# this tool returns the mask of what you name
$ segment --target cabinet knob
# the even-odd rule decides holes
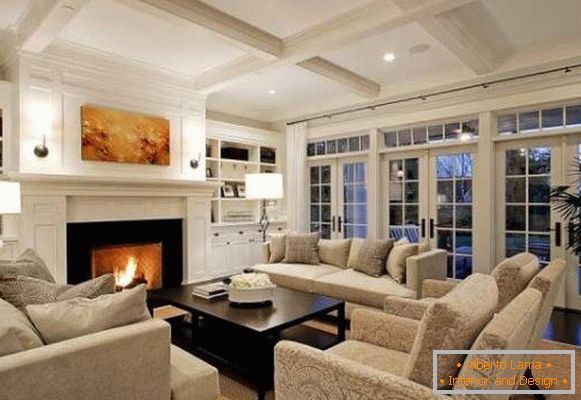
[[[244,233],[244,231],[239,231],[238,233],[241,235],[245,234]]]
[[[214,233],[214,235],[213,233],[214,237],[219,237],[219,233]]]
[[[226,242],[226,245],[230,245],[231,243],[230,242]]]

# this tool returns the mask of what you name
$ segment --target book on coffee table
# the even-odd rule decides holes
[[[226,285],[221,282],[217,282],[219,283],[214,283],[197,286],[192,289],[192,294],[195,296],[207,299],[211,299],[227,295],[228,293]]]

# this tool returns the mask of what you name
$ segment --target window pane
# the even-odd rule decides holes
[[[437,223],[439,227],[447,227],[452,228],[453,226],[453,206],[438,206],[437,209]]]
[[[405,160],[405,178],[408,180],[417,180],[418,178],[418,167],[419,169],[418,163],[419,163],[417,158],[413,159],[409,159]]]
[[[316,155],[322,155],[326,154],[326,151],[325,142],[317,142],[316,145]]]
[[[327,154],[332,154],[336,153],[336,141],[334,140],[328,140],[327,143]]]
[[[472,155],[467,153],[462,154],[454,155],[454,173],[456,177],[464,177],[462,178],[472,177]]]
[[[315,184],[319,183],[319,167],[311,167],[310,170],[310,180],[311,184]]]
[[[456,180],[456,202],[461,203],[472,203],[472,180]]]
[[[508,203],[524,203],[526,200],[526,178],[506,178],[505,189],[505,201]]]
[[[542,128],[555,128],[563,126],[563,108],[555,108],[553,109],[541,110],[542,118]]]
[[[522,131],[538,130],[540,126],[539,123],[539,111],[533,111],[531,112],[519,113],[519,129],[522,133]]]
[[[367,181],[366,180],[365,172],[366,170],[366,164],[364,163],[358,163],[354,164],[354,174],[355,172],[354,178],[354,182],[359,182],[359,183]]]
[[[354,201],[354,196],[353,185],[345,185],[344,188],[344,192],[343,196],[344,200],[344,203],[353,203]]]
[[[390,202],[395,203],[401,203],[403,200],[403,192],[402,183],[396,183],[398,182],[394,183],[389,184],[389,198]]]
[[[427,139],[426,138],[426,126],[420,126],[422,127],[417,127],[413,128],[412,132],[413,134],[413,143],[416,144],[422,144],[426,143]]]
[[[465,254],[472,254],[472,232],[460,231],[456,231],[456,253]]]
[[[503,115],[499,115],[497,119],[497,130],[498,134],[512,134],[517,132],[517,118],[516,114],[505,114]]]
[[[337,152],[340,153],[344,153],[348,151],[348,142],[346,138],[342,138],[337,140]]]
[[[354,181],[354,175],[355,173],[354,168],[354,164],[344,164],[343,169],[343,181],[346,183],[350,183]]]
[[[353,137],[349,138],[349,151],[353,152],[360,151],[360,138],[358,135],[357,137]]]
[[[405,201],[409,203],[415,203],[419,202],[419,195],[418,182],[406,182],[405,185]]]
[[[551,153],[551,149],[547,147],[537,147],[529,150],[529,174],[549,174],[550,172]]]
[[[474,119],[462,123],[462,132],[469,133],[470,133],[476,136],[479,134],[479,121],[478,119]]]
[[[408,205],[410,206],[405,206],[405,219],[404,224],[407,225],[414,225],[419,226],[418,206],[414,205]]]
[[[316,153],[315,144],[313,143],[309,143],[307,146],[307,156],[314,156]]]
[[[472,229],[472,206],[456,206],[456,228],[467,229]]]
[[[453,251],[453,231],[448,230],[444,230],[438,229],[437,232],[437,247],[441,249],[445,249],[446,251],[451,252]]]
[[[404,161],[400,160],[395,160],[397,161],[391,161],[390,164],[390,181],[400,181],[403,179],[404,175],[402,166]]]
[[[546,176],[547,177],[533,177],[529,178],[529,202],[534,203],[548,203],[550,198],[550,177]]]
[[[367,150],[369,149],[370,141],[369,135],[364,135],[362,136],[361,137],[361,150]]]
[[[321,237],[324,239],[330,239],[331,235],[331,226],[328,224],[322,224],[320,229]]]
[[[458,138],[461,132],[461,128],[460,123],[450,123],[445,125],[445,137],[448,141],[448,139],[454,140]]]
[[[352,237],[362,238],[366,238],[367,236],[367,226],[355,226],[354,229],[354,236]]]
[[[438,204],[445,203],[453,203],[453,189],[454,181],[437,181],[437,193],[438,191],[437,200]]]
[[[452,178],[453,176],[454,164],[454,160],[453,156],[449,155],[442,156],[437,156],[437,178]]]
[[[581,124],[581,105],[574,105],[576,106],[571,106],[566,108],[566,122],[567,126],[572,126]]]
[[[344,207],[344,223],[347,224],[351,224],[355,223],[354,216],[354,207],[345,205],[347,206]]]
[[[541,262],[550,262],[550,247],[551,249],[550,240],[550,235],[531,234],[529,237],[529,251],[537,256]]]
[[[410,145],[411,143],[411,130],[409,129],[403,129],[405,130],[400,130],[398,131],[398,135],[399,145],[401,146]]]
[[[311,224],[310,227],[311,232],[319,232],[320,230],[320,225],[318,224]]]
[[[311,205],[310,210],[310,221],[313,222],[318,222],[320,219],[320,207],[317,205]]]
[[[367,196],[366,185],[362,184],[357,184],[359,185],[354,185],[355,197],[355,202],[360,203],[365,203],[367,200]]]
[[[430,142],[441,141],[443,138],[443,125],[432,125],[428,126],[428,132],[429,140]]]
[[[324,222],[330,222],[331,220],[331,209],[330,205],[325,205],[321,206],[321,221]]]
[[[321,188],[321,202],[324,203],[330,203],[331,201],[331,186],[329,185],[322,185]]]
[[[526,210],[525,206],[518,206],[506,205],[506,218],[505,226],[506,230],[511,231],[526,231]]]
[[[402,206],[391,205],[389,208],[389,213],[390,217],[389,221],[390,225],[402,225]]]
[[[359,204],[354,207],[355,209],[355,222],[356,224],[365,225],[367,224],[367,206],[364,204]]]
[[[388,148],[397,147],[397,136],[396,132],[387,132],[383,134],[384,138],[384,146]]]
[[[353,238],[354,236],[354,230],[352,225],[344,225],[344,237],[347,238]]]
[[[506,236],[505,243],[506,253],[506,257],[510,257],[519,253],[526,251],[526,234],[507,233]]]
[[[538,232],[549,232],[550,228],[550,206],[529,206],[528,210],[529,214],[529,231]]]
[[[505,172],[507,176],[516,175],[525,175],[526,171],[526,149],[520,149],[518,150],[507,150],[505,154],[506,154],[506,167]]]
[[[320,199],[319,192],[319,186],[311,186],[310,195],[310,199],[311,203],[318,203]]]
[[[469,276],[472,272],[472,257],[468,256],[462,256],[456,255],[455,266],[455,279],[464,279]]]
[[[454,276],[454,256],[452,255],[448,255],[447,258],[447,275],[448,277],[453,278]]]
[[[328,166],[322,166],[321,169],[321,183],[330,183],[331,179],[331,167],[327,165]]]

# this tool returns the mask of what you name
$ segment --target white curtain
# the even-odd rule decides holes
[[[287,125],[286,132],[286,191],[288,222],[288,230],[291,232],[307,232],[309,225],[308,187],[306,156],[307,134],[307,122]]]

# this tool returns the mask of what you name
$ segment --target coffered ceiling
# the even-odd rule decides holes
[[[187,80],[208,95],[208,108],[218,111],[268,121],[283,120],[356,104],[363,104],[419,90],[476,81],[581,61],[581,1],[573,0],[234,0],[0,0],[0,63],[18,49],[33,52],[50,52],[60,48],[72,48],[102,55],[104,62],[113,58],[164,71]]]

